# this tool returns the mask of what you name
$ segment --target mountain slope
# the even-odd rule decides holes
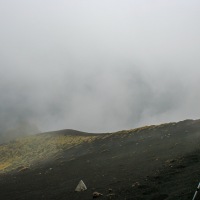
[[[197,184],[200,173],[200,151],[199,147],[200,141],[200,120],[186,120],[178,123],[171,123],[154,126],[149,126],[136,129],[105,134],[89,134],[70,130],[66,130],[41,134],[23,139],[3,146],[7,152],[6,156],[2,156],[2,146],[0,146],[1,160],[9,157],[15,160],[17,157],[17,162],[10,161],[11,165],[3,168],[0,180],[0,198],[5,199],[67,199],[71,200],[78,199],[92,199],[91,195],[94,190],[104,194],[103,199],[156,199],[160,200],[165,199],[191,199]],[[74,190],[80,179],[84,181],[88,188],[86,192],[75,193]],[[8,157],[8,152],[12,152],[16,144],[24,144],[18,148],[18,153],[10,153]],[[28,166],[25,171],[18,168],[20,165]],[[111,188],[115,194],[109,196],[108,189]],[[21,150],[26,149],[26,151]]]
[[[37,163],[51,159],[54,157],[59,156],[59,152],[60,153],[78,145],[84,142],[87,143],[91,142],[96,136],[94,135],[71,130],[64,130],[60,131],[52,132],[35,135],[30,136],[14,140],[6,144],[0,145],[0,172],[4,171],[5,172],[13,170],[23,166],[28,167]]]

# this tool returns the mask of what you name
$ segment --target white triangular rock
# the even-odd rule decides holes
[[[87,190],[87,188],[85,184],[81,179],[77,186],[75,190],[77,192],[79,192]]]

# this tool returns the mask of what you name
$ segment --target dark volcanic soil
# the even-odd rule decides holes
[[[22,172],[14,172],[0,175],[0,199],[7,200],[37,200],[43,199],[48,200],[87,200],[92,199],[92,192],[97,191],[104,195],[98,199],[149,200],[173,200],[182,199],[180,200],[192,199],[193,195],[200,180],[200,121],[187,120],[182,122],[149,127],[129,131],[125,131],[109,134],[104,134],[100,138],[89,144],[80,145],[65,151],[58,157],[50,161],[38,164]],[[82,178],[89,190],[78,193],[74,192],[76,186]],[[110,193],[107,190],[112,189]]]

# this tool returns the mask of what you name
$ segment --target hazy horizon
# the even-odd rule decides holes
[[[156,124],[187,119],[200,119],[200,94],[197,88],[200,83],[199,75],[200,71],[199,65],[200,61],[200,29],[199,25],[200,13],[200,2],[196,0],[165,0],[161,1],[155,0],[148,1],[144,0],[139,1],[127,0],[93,0],[45,1],[31,0],[27,1],[23,0],[0,0],[0,23],[1,27],[0,36],[0,90],[1,94],[0,105],[0,132],[4,131],[15,126],[19,121],[27,121],[37,125],[41,131],[46,131],[62,129],[74,129],[89,132],[108,132],[133,128],[145,125]]]

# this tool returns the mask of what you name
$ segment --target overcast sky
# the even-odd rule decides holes
[[[68,128],[91,132],[107,132],[133,128],[144,125],[183,120],[188,118],[193,119],[200,118],[200,66],[200,0],[194,0],[64,0],[0,0],[0,129],[5,130],[14,126],[18,121],[25,120],[37,124],[40,130],[44,131]]]

